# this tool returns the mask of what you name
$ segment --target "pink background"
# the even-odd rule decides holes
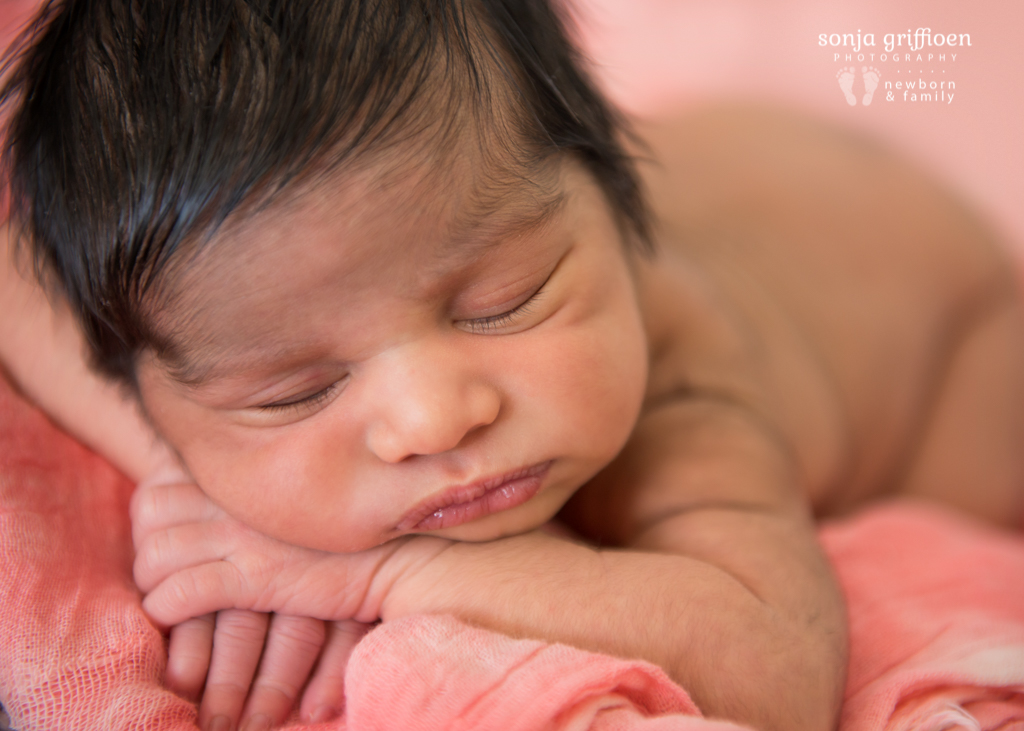
[[[1017,0],[607,0],[575,0],[585,44],[609,93],[627,109],[645,116],[670,112],[691,103],[720,98],[755,98],[782,102],[881,138],[926,167],[975,204],[1020,252],[1024,252],[1024,2]],[[938,63],[938,49],[923,49],[936,55],[932,62],[908,63],[881,62],[877,54],[884,51],[882,35],[930,27],[935,33],[970,33],[972,47],[956,48],[957,60]],[[952,104],[901,101],[885,102],[884,82],[918,78],[955,80],[956,88]],[[818,46],[819,33],[855,33],[859,30],[876,36],[875,61],[835,61],[833,53],[844,49]],[[882,79],[870,106],[862,106],[861,67],[876,66]],[[835,77],[840,68],[855,65],[857,106],[848,104]]]
[[[970,200],[1024,253],[1024,145],[1020,131],[1024,121],[1024,7],[1022,0],[634,0],[574,0],[581,20],[582,39],[608,92],[627,109],[645,116],[668,113],[688,104],[716,98],[757,98],[785,103],[882,138],[929,169]],[[874,65],[881,73],[881,84],[870,106],[848,106],[835,74],[850,62],[833,60],[834,48],[818,46],[819,33],[876,33],[876,53],[882,51],[882,35],[927,26],[940,33],[970,33],[972,47],[957,49],[957,61],[925,63],[857,62],[856,96],[862,97],[861,66]],[[909,78],[942,78],[941,71],[957,85],[953,104],[884,102],[884,82]],[[36,4],[35,0],[0,0],[0,33],[18,23]]]

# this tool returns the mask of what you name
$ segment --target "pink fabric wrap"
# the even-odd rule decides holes
[[[160,687],[166,652],[160,634],[146,620],[130,576],[131,552],[127,507],[131,485],[102,460],[62,433],[0,380],[0,698],[18,731],[194,730],[195,707]],[[821,536],[848,596],[852,636],[851,663],[842,731],[964,731],[1024,729],[1024,537],[982,527],[935,507],[891,503],[822,530]],[[685,692],[649,663],[617,659],[532,640],[516,640],[443,617],[422,616],[389,623],[376,629],[357,647],[347,671],[347,718],[320,726],[290,725],[292,731],[473,729],[502,731],[544,729],[736,731],[737,725],[703,719]]]

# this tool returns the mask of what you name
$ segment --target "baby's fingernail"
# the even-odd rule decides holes
[[[249,718],[245,723],[241,731],[270,731],[273,724],[270,718],[264,714],[258,714]]]
[[[218,715],[210,720],[206,727],[206,731],[232,731],[232,724],[230,719],[226,716],[222,715]]]
[[[337,710],[330,706],[325,705],[317,708],[310,716],[309,721],[312,723],[322,723],[331,720],[339,715]]]

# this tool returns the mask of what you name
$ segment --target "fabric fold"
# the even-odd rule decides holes
[[[451,617],[410,617],[378,627],[355,649],[346,679],[348,700],[347,719],[351,729],[490,729],[505,731],[672,728],[714,731],[739,730],[738,726],[703,720],[688,695],[656,667],[646,662],[621,660],[555,644],[514,639],[469,626]]]

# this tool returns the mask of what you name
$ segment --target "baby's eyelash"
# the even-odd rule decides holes
[[[338,385],[336,382],[321,390],[313,394],[295,400],[261,405],[257,407],[259,410],[272,412],[288,410],[305,409],[311,410],[321,405],[332,396]]]
[[[466,321],[473,332],[486,332],[504,327],[512,324],[519,318],[528,314],[539,299],[544,288],[543,285],[525,301],[513,309],[501,314]]]

